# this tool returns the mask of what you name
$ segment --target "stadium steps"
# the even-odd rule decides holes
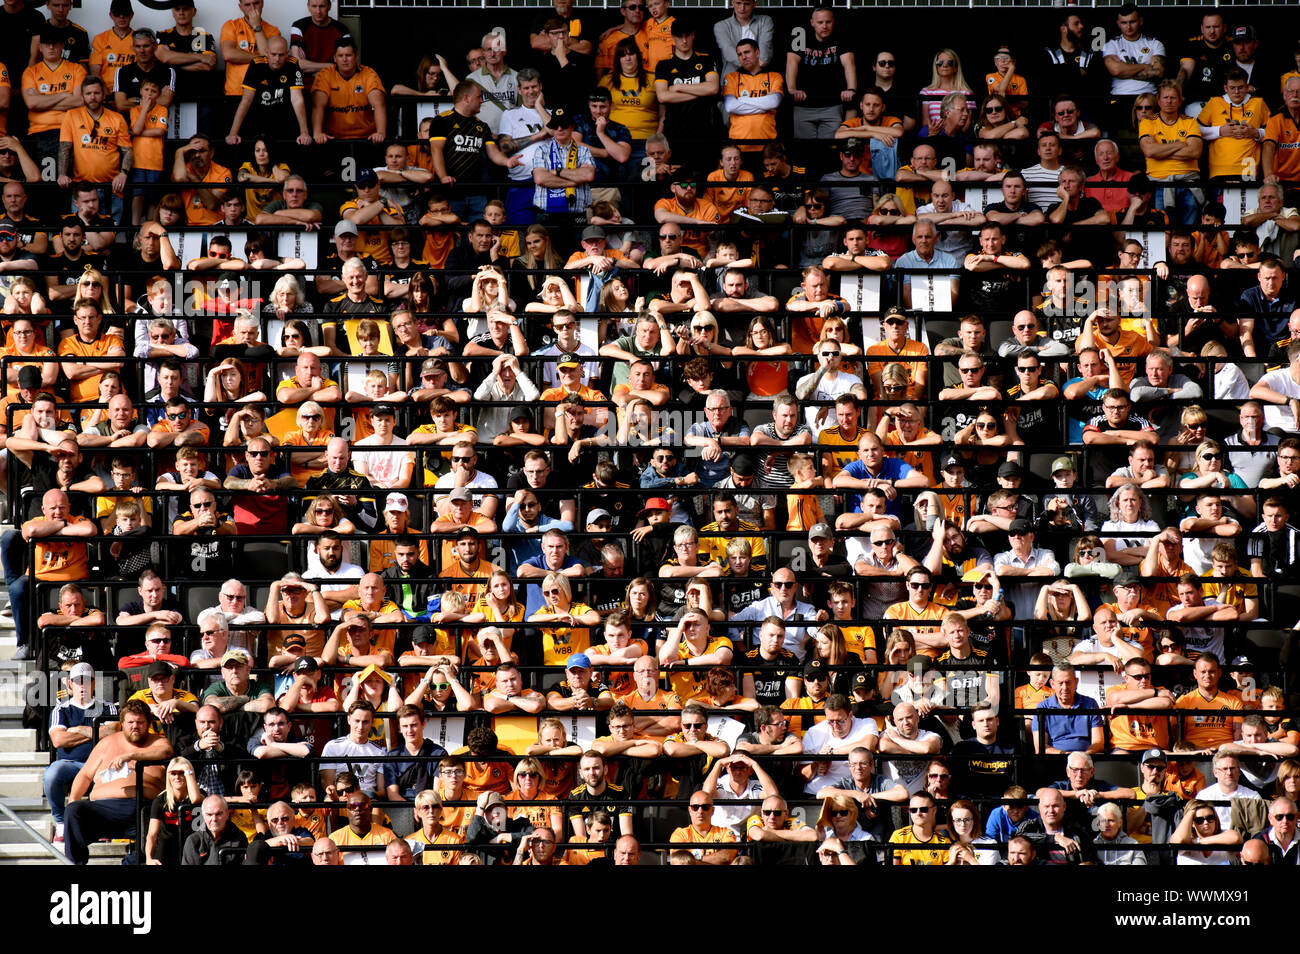
[[[43,772],[49,761],[49,754],[37,750],[36,731],[22,727],[23,702],[22,675],[30,670],[31,663],[16,662],[11,659],[15,646],[14,634],[10,630],[0,637],[0,802],[47,840],[53,837],[53,824],[43,793]],[[57,864],[47,851],[31,841],[27,833],[6,817],[0,817],[0,865]]]

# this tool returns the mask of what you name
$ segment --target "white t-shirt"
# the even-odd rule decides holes
[[[543,123],[535,108],[520,106],[501,114],[499,133],[516,141],[528,138],[543,128]],[[533,154],[540,145],[548,140],[543,139],[529,145],[514,154],[522,160],[523,164],[507,170],[511,180],[532,182],[532,162]]]
[[[308,569],[303,579],[315,582],[320,580],[319,588],[322,593],[346,589],[357,584],[365,572],[361,567],[346,560],[332,573],[325,569],[320,563],[314,546],[308,546]],[[341,615],[341,606],[330,614],[333,620],[339,620]],[[322,582],[327,580],[334,580],[339,582]]]
[[[1126,39],[1121,35],[1113,38],[1106,43],[1103,49],[1103,57],[1114,56],[1128,64],[1151,64],[1156,56],[1165,57],[1165,47],[1161,41],[1142,35],[1132,41]],[[1155,93],[1156,87],[1151,81],[1141,79],[1113,77],[1111,83],[1111,94],[1115,96],[1134,96],[1144,93]]]
[[[402,449],[408,446],[407,440],[394,435],[390,445],[378,445],[377,438],[373,435],[354,443],[352,462],[358,471],[369,479],[374,486],[387,489],[395,487],[399,475],[408,461],[414,464],[414,452]]]
[[[494,477],[481,470],[477,470],[474,476],[466,486],[471,489],[498,489],[499,485]],[[435,488],[449,493],[455,486],[455,478],[453,474],[448,473],[440,476],[436,482]],[[481,510],[483,502],[490,494],[473,494],[473,506],[475,510]],[[440,503],[446,498],[446,494],[438,494],[435,498],[435,503]]]
[[[1300,398],[1300,385],[1293,380],[1289,372],[1289,368],[1279,368],[1263,375],[1257,383],[1272,389],[1288,398]],[[1291,432],[1297,431],[1297,422],[1288,405],[1281,404],[1264,403],[1265,427],[1269,429],[1279,429]]]
[[[925,781],[925,770],[935,756],[925,755],[912,759],[891,758],[885,767],[885,774],[889,779],[906,787],[910,797],[923,789]],[[936,733],[919,728],[916,741],[925,742],[938,737]]]
[[[862,742],[873,736],[878,736],[879,731],[874,720],[865,718],[854,718],[848,734],[843,738],[834,737],[829,722],[817,723],[805,733],[803,740],[803,752],[813,754],[819,753],[832,747],[837,748],[856,742]],[[822,788],[830,786],[837,787],[851,780],[847,759],[830,762],[829,772],[810,781],[804,790],[809,793],[814,793]]]

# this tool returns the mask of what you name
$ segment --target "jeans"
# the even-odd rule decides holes
[[[103,837],[135,837],[138,832],[134,798],[107,798],[96,800],[83,799],[67,805],[65,813],[65,856],[75,864],[85,865],[89,858],[89,845]]]
[[[506,221],[513,226],[526,226],[534,223],[536,215],[536,210],[533,205],[534,189],[531,185],[508,188],[505,198],[506,212]]]
[[[84,764],[84,762],[67,759],[56,759],[45,769],[43,782],[45,796],[49,804],[54,821],[60,824],[64,823],[66,795],[76,775]]]
[[[842,110],[840,106],[822,107],[811,107],[795,106],[793,112],[794,133],[797,139],[831,139],[842,122]]]
[[[0,560],[3,564],[4,575],[14,620],[17,642],[19,646],[26,645],[27,613],[30,596],[30,580],[26,570],[26,552],[27,544],[19,530],[9,530],[0,535]]]
[[[1155,194],[1155,207],[1164,211],[1171,192],[1173,200],[1169,216],[1171,225],[1194,225],[1198,220],[1201,207],[1205,200],[1205,193],[1200,189],[1172,186],[1179,180],[1184,178],[1197,179],[1198,175],[1174,176],[1164,180],[1151,180],[1157,186]],[[1169,184],[1169,187],[1162,187],[1162,184]]]

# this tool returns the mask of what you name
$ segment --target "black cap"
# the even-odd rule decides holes
[[[546,128],[556,130],[574,127],[574,121],[568,110],[561,108],[557,108],[552,111],[550,120],[546,124]]]
[[[1029,520],[1022,518],[1018,518],[1011,521],[1008,531],[1010,533],[1033,533],[1033,526]]]
[[[370,187],[378,184],[378,179],[377,175],[373,169],[367,167],[360,170],[357,174],[355,181],[356,187]]]
[[[947,471],[957,467],[965,468],[964,462],[959,458],[954,455],[949,455],[942,460],[941,470]]]
[[[395,417],[395,409],[393,405],[389,404],[375,404],[371,410],[371,417],[384,416]]]
[[[524,406],[520,405],[512,408],[509,413],[509,420],[513,421],[522,418],[526,418],[531,421],[533,419],[531,410]]]
[[[862,155],[865,151],[865,146],[861,139],[854,138],[850,138],[841,142],[840,149],[840,153],[855,155]]]
[[[162,660],[158,660],[151,665],[146,672],[147,678],[166,678],[174,675],[174,667]]]
[[[755,460],[751,455],[745,454],[738,454],[732,460],[730,467],[733,472],[741,477],[751,476],[756,473],[757,465]]]
[[[829,678],[829,670],[825,663],[819,659],[814,659],[805,664],[803,672],[805,678],[811,675],[816,675]]]
[[[416,645],[423,643],[433,643],[437,642],[438,636],[435,627],[425,624],[415,628],[412,634],[412,643]]]
[[[1000,465],[997,472],[997,477],[1014,478],[1023,478],[1024,472],[1020,465],[1014,462],[1008,461]]]
[[[315,658],[309,655],[305,655],[296,662],[293,668],[293,673],[318,672],[320,668]]]
[[[1126,567],[1119,572],[1115,577],[1113,581],[1113,585],[1120,585],[1129,586],[1140,585],[1141,581],[1140,574],[1131,567]]]

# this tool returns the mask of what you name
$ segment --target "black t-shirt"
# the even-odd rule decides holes
[[[290,57],[279,70],[273,70],[265,58],[256,58],[248,67],[243,82],[244,89],[253,91],[254,95],[247,121],[253,124],[252,129],[269,131],[274,130],[283,135],[287,129],[296,129],[296,121],[292,111],[291,90],[296,87],[300,89],[304,86],[303,76],[296,60]]]
[[[46,18],[29,2],[19,10],[12,13],[0,7],[0,59],[8,70],[11,84],[15,87],[21,86],[21,78],[24,70],[28,67],[31,53],[31,40],[45,28]]]
[[[688,102],[667,104],[665,108],[665,132],[672,137],[674,129],[678,136],[688,135],[692,138],[700,138],[717,128],[719,118],[716,99],[711,97],[699,97]],[[656,82],[663,79],[669,86],[686,85],[702,85],[711,73],[716,75],[717,71],[712,58],[697,52],[690,57],[684,59],[674,55],[659,62],[655,71]]]
[[[806,93],[806,99],[801,105],[806,108],[823,108],[840,105],[840,93],[846,88],[844,69],[840,61],[841,56],[852,51],[843,41],[845,35],[834,29],[825,40],[818,40],[814,32],[804,26],[806,45],[802,51],[795,51],[800,57],[797,78],[798,89]]]
[[[497,138],[486,124],[475,117],[464,117],[453,109],[435,118],[431,128],[431,141],[444,140],[443,152],[446,174],[460,181],[473,182],[486,181],[487,164],[484,157],[486,144],[496,142]]]
[[[801,676],[801,668],[797,658],[791,651],[778,647],[776,660],[763,659],[759,647],[744,653],[744,665],[741,671],[741,680],[746,675],[752,675],[754,680],[754,698],[762,705],[780,706],[786,699],[785,684],[788,678]]]
[[[960,740],[953,748],[952,757],[954,780],[953,793],[962,797],[981,798],[1000,798],[1005,790],[1015,782],[1014,749],[999,743],[985,744],[974,738]]]
[[[140,95],[140,85],[146,80],[154,81],[162,90],[174,89],[176,78],[176,70],[162,63],[156,61],[151,69],[146,70],[137,63],[132,63],[117,70],[114,83],[114,91],[123,93],[130,99],[138,99]]]
[[[1096,267],[1109,264],[1113,257],[1114,242],[1109,231],[1103,231],[1101,226],[1083,226],[1065,233],[1064,239],[1065,257],[1069,259],[1076,258],[1087,258]],[[1104,210],[1098,200],[1090,196],[1081,196],[1076,210],[1067,209],[1064,224],[1068,226],[1089,218]]]
[[[1189,40],[1180,55],[1180,59],[1191,59],[1194,63],[1191,75],[1183,82],[1184,101],[1191,103],[1204,101],[1223,92],[1223,72],[1236,63],[1233,45],[1227,36],[1223,37],[1219,46],[1211,49],[1202,35],[1197,35]]]
[[[57,481],[57,465],[50,454],[36,452],[32,453],[32,466],[30,470],[33,492],[29,497],[25,519],[32,519],[41,515],[41,502],[45,493],[60,486]],[[74,492],[69,494],[71,511],[75,516],[94,517],[89,495]],[[95,473],[87,461],[83,459],[74,472],[70,484],[77,484],[94,476]]]
[[[1027,255],[1034,253],[1036,249],[1041,231],[1037,226],[1003,225],[1005,237],[1004,253],[1020,252]],[[1017,209],[1013,210],[1006,205],[1005,200],[986,206],[985,213],[992,212],[1006,214],[1021,212],[1028,214],[1035,212],[1047,213],[1026,197]]]
[[[215,68],[208,72],[176,70],[175,97],[177,101],[194,101],[219,93],[224,80],[224,72]],[[216,63],[216,38],[210,33],[194,28],[189,35],[182,35],[174,28],[158,32],[158,44],[174,52],[186,54],[211,52],[215,55],[212,62]]]
[[[600,810],[608,812],[612,818],[625,814],[630,814],[631,810],[628,793],[622,786],[607,782],[605,790],[598,795],[591,794],[585,782],[569,794],[565,804],[565,814],[570,819],[580,817],[585,818],[595,811]]]
[[[216,527],[197,529],[185,539],[175,544],[172,571],[174,575],[197,579],[213,579],[230,577],[234,572],[233,551],[234,536],[220,536],[215,533]],[[179,514],[177,519],[181,521],[192,521],[196,517],[191,509]],[[218,527],[232,519],[230,514],[218,512],[216,517]]]
[[[63,57],[65,61],[77,63],[87,67],[91,48],[90,37],[86,30],[75,23],[70,21],[63,27],[56,26],[47,21],[42,31],[56,33],[62,36],[64,43]]]

